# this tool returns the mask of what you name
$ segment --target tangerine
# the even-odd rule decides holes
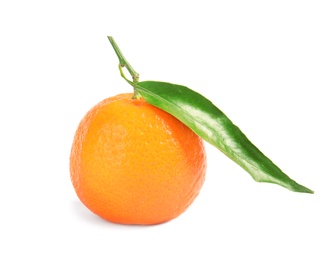
[[[202,139],[176,118],[166,112],[147,103],[142,99],[134,99],[130,94],[121,94],[104,100],[92,108],[84,117],[80,123],[74,137],[70,158],[70,176],[77,195],[84,205],[94,213],[111,222],[126,224],[159,224],[175,218],[184,212],[196,198],[204,182],[206,167],[206,156]]]

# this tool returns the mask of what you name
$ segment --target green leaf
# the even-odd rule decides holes
[[[198,93],[184,86],[164,82],[148,81],[134,83],[135,90],[149,103],[171,114],[185,124],[204,140],[213,145],[242,167],[252,176],[255,181],[272,183],[280,185],[292,191],[308,193],[313,193],[313,191],[299,184],[293,180],[284,173],[268,158],[256,147],[255,147],[236,125],[234,125],[228,117],[210,101]]]

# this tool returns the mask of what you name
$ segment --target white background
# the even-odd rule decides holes
[[[293,1],[289,0],[265,1],[144,1],[5,1],[0,2],[0,210],[1,259],[254,259],[328,259],[328,227],[327,116],[328,54],[328,14],[327,1]],[[208,162],[207,178],[199,196],[189,209],[177,219],[158,226],[127,226],[108,223],[89,212],[79,201],[71,185],[68,168],[70,148],[75,130],[80,120],[89,109],[104,98],[132,90],[119,75],[117,58],[106,36],[112,34],[129,61],[140,74],[142,80],[160,80],[186,85],[207,97],[226,113],[259,148],[292,178],[315,191],[314,195],[294,193],[275,185],[255,183],[248,174],[214,148],[207,146]]]

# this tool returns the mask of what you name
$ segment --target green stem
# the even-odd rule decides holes
[[[123,55],[115,41],[112,36],[108,36],[108,38],[118,57],[120,64],[121,67],[126,67],[130,74],[133,80],[133,83],[137,83],[139,79],[139,75],[132,67],[128,62],[126,59]],[[123,77],[126,79],[123,73],[121,69],[120,69],[122,77]]]

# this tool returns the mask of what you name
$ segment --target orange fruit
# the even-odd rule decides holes
[[[182,123],[170,114],[147,103],[142,99],[133,99],[131,94],[121,94],[104,100],[92,108],[81,121],[75,134],[70,157],[70,174],[73,185],[78,196],[82,203],[94,213],[111,222],[127,224],[155,224],[162,223],[177,217],[187,209],[197,196],[204,182],[206,167],[206,157],[202,139]]]

